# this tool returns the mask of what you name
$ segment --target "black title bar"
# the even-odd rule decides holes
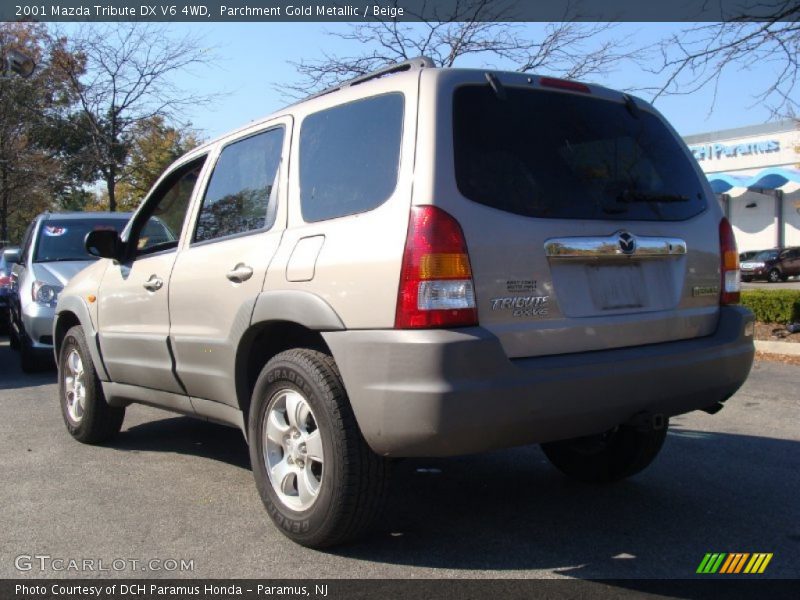
[[[0,10],[0,21],[32,20],[47,22],[109,22],[132,21],[173,22],[273,22],[306,21],[312,22],[409,21],[557,22],[564,21],[605,22],[628,21],[657,22],[713,22],[743,20],[752,21],[797,21],[800,16],[800,2],[795,0],[677,0],[670,2],[654,2],[639,0],[356,0],[349,1],[335,0],[196,0],[3,0]]]

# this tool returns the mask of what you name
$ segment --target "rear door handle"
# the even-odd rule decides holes
[[[146,289],[153,292],[157,291],[163,287],[163,280],[159,277],[157,275],[153,274],[143,285]]]
[[[229,280],[236,283],[240,283],[249,279],[253,274],[253,268],[243,263],[238,263],[233,270],[229,271],[226,276]]]

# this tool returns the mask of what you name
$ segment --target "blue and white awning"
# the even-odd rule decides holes
[[[750,189],[763,190],[781,190],[785,193],[792,193],[800,188],[800,169],[774,167],[765,169],[753,176],[732,175],[727,173],[712,173],[707,176],[713,191],[718,194],[724,193],[733,196],[742,195]]]

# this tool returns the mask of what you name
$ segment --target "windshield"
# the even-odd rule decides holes
[[[128,219],[120,218],[107,218],[103,219],[93,218],[86,219],[50,219],[43,222],[39,230],[34,262],[81,261],[96,260],[97,258],[87,253],[84,244],[85,237],[92,230],[115,230],[119,233],[125,226]]]
[[[478,203],[523,216],[578,219],[685,220],[702,212],[707,207],[701,182],[680,144],[659,117],[640,109],[629,110],[625,104],[598,99],[591,96],[508,87],[503,100],[486,84],[459,87],[454,94],[453,116],[455,166],[458,188],[464,196]]]
[[[750,260],[756,262],[761,262],[769,260],[775,260],[778,256],[778,251],[761,251],[751,258]]]

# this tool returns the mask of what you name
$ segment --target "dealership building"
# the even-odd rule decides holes
[[[766,249],[790,246],[800,246],[800,124],[795,119],[688,136],[684,139],[707,177],[733,227],[740,251]]]

